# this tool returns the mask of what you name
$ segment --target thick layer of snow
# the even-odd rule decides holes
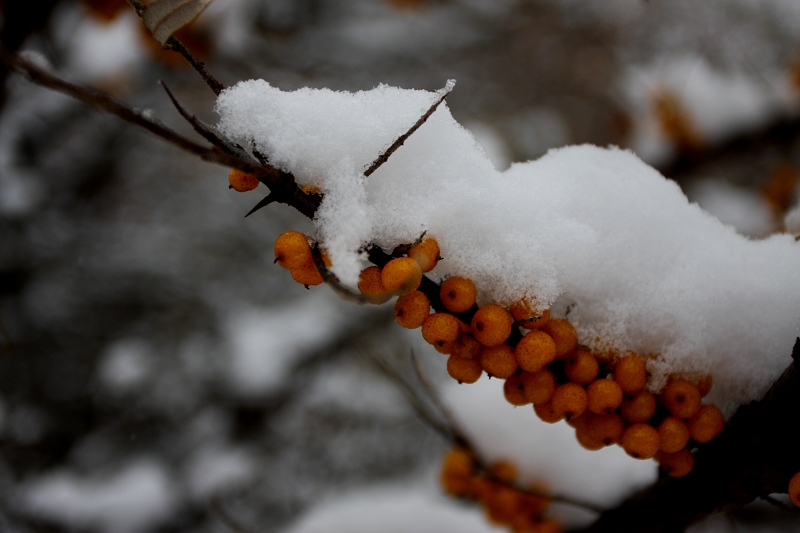
[[[245,81],[225,91],[217,101],[221,131],[240,144],[260,149],[277,166],[292,172],[301,184],[315,183],[327,193],[315,221],[316,235],[329,250],[335,272],[347,283],[354,284],[364,261],[357,250],[370,241],[389,249],[416,239],[424,230],[438,239],[444,257],[432,276],[463,275],[476,281],[480,302],[509,303],[525,295],[553,308],[558,317],[568,309],[580,341],[598,349],[631,349],[646,355],[657,389],[669,373],[695,374],[713,372],[715,383],[711,398],[728,414],[739,404],[759,398],[787,365],[800,322],[800,248],[790,235],[776,235],[761,241],[749,240],[687,200],[680,188],[627,151],[578,145],[552,151],[538,160],[514,165],[499,173],[472,136],[454,120],[445,104],[368,180],[361,172],[422,114],[436,98],[435,93],[381,86],[373,90],[354,93],[307,89],[284,93],[262,81]]]

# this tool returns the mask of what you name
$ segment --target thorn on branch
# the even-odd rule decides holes
[[[264,207],[276,201],[276,197],[274,193],[270,192],[267,196],[257,203],[245,216],[245,218],[249,217],[252,214]]]

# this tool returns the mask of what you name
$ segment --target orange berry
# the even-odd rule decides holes
[[[468,333],[461,333],[453,345],[451,353],[460,357],[468,359],[472,359],[478,357],[483,346],[479,343]]]
[[[229,183],[231,188],[238,192],[246,192],[255,189],[260,182],[255,176],[236,169],[232,169],[229,174]]]
[[[473,282],[465,277],[455,276],[445,280],[440,287],[440,298],[445,308],[454,313],[460,313],[469,310],[475,303],[477,294],[477,290]]]
[[[521,372],[521,378],[523,385],[523,391],[527,399],[535,405],[537,404],[546,403],[550,401],[556,389],[556,382],[553,373],[548,370],[544,369],[537,372]]]
[[[711,389],[713,385],[713,377],[711,374],[707,374],[698,380],[697,387],[701,397],[707,396]]]
[[[395,319],[398,324],[405,328],[413,329],[421,327],[428,316],[430,311],[430,304],[426,295],[419,291],[415,291],[399,297],[395,304]]]
[[[696,386],[688,380],[681,378],[671,378],[662,392],[662,401],[670,412],[675,416],[682,419],[687,419],[692,417],[699,411],[701,404],[701,399],[700,394]]]
[[[643,390],[647,380],[647,375],[646,366],[643,359],[635,353],[629,353],[617,361],[615,365],[613,378],[620,386],[623,392],[628,393],[635,393]]]
[[[576,420],[575,431],[576,438],[581,446],[589,450],[595,451],[601,449],[605,446],[604,442],[598,438],[590,429],[590,419],[596,415],[588,411]]]
[[[551,400],[547,402],[533,405],[534,410],[538,417],[543,421],[547,423],[554,423],[559,421],[563,419],[563,417],[553,409]]]
[[[513,516],[519,501],[519,493],[513,488],[498,484],[494,484],[493,490],[490,493],[485,508],[488,517],[490,521],[498,524],[505,524],[509,522]]]
[[[653,457],[659,449],[660,445],[659,434],[657,430],[648,424],[638,423],[628,427],[622,435],[621,442],[623,449],[631,456],[638,459],[648,459]]]
[[[724,429],[725,423],[724,417],[719,409],[714,404],[702,405],[697,413],[688,420],[688,429],[692,439],[700,443],[705,443],[711,441]]]
[[[361,293],[369,299],[371,303],[380,304],[389,300],[393,295],[384,288],[382,281],[380,267],[374,266],[370,266],[362,271],[359,276],[358,287]]]
[[[551,401],[555,411],[568,420],[578,417],[587,409],[587,397],[586,392],[583,387],[574,383],[567,383],[556,388]]]
[[[624,398],[620,408],[620,412],[624,420],[630,423],[644,423],[651,419],[655,413],[657,408],[657,402],[655,396],[648,391],[643,390],[634,394],[629,394]]]
[[[509,336],[511,332],[513,321],[509,313],[499,305],[489,304],[478,309],[474,315],[471,322],[471,326],[474,338],[485,346],[495,346],[503,343]]]
[[[789,482],[788,489],[788,493],[792,502],[797,506],[800,506],[800,471],[792,476]]]
[[[447,363],[447,370],[449,375],[460,383],[466,383],[470,384],[475,382],[481,377],[483,370],[478,359],[465,359],[451,354]]]
[[[531,305],[527,299],[523,299],[515,302],[510,305],[509,310],[515,322],[520,322],[522,327],[528,329],[537,329],[545,325],[550,320],[550,310],[546,309],[541,312]]]
[[[694,465],[694,456],[689,450],[685,448],[674,453],[667,453],[661,452],[657,455],[657,459],[664,471],[671,477],[682,477],[690,473]]]
[[[518,365],[512,348],[506,344],[489,347],[483,347],[480,353],[480,363],[482,367],[490,376],[502,379],[506,379],[513,375],[518,369]]]
[[[597,377],[599,370],[599,365],[594,355],[589,351],[584,349],[578,348],[569,355],[565,364],[565,372],[570,381],[582,385],[587,385],[593,382]]]
[[[513,483],[517,477],[517,467],[512,463],[506,460],[502,460],[492,464],[488,469],[487,473],[490,477],[508,484]]]
[[[539,330],[535,330],[526,334],[518,343],[515,349],[515,356],[520,367],[529,372],[536,372],[542,369],[552,362],[556,355],[556,345],[553,339],[545,332]]]
[[[616,414],[601,414],[592,416],[587,426],[588,430],[594,439],[603,443],[605,447],[619,442],[624,432],[624,424],[620,416]]]
[[[408,257],[415,260],[419,265],[423,273],[424,272],[428,272],[434,268],[440,258],[440,250],[437,241],[431,237],[426,237],[420,244],[413,247],[408,251]]]
[[[418,263],[409,257],[399,257],[391,260],[384,266],[381,273],[381,277],[383,284],[387,291],[397,294],[406,294],[412,292],[418,288],[422,279],[422,271]]]
[[[287,231],[279,236],[276,240],[274,250],[277,263],[282,267],[289,270],[302,267],[313,260],[311,248],[305,235],[296,231]]]
[[[437,344],[433,344],[434,349],[439,353],[448,355],[452,354],[452,351],[456,341],[448,342],[441,345]]]
[[[556,346],[556,352],[555,359],[561,359],[565,358],[577,347],[577,334],[573,326],[566,319],[551,319],[546,323],[540,329],[552,337]]]
[[[661,423],[658,428],[660,443],[660,451],[668,453],[675,453],[687,446],[690,436],[690,431],[686,424],[680,419],[671,416],[664,419]]]
[[[609,413],[613,412],[621,405],[623,398],[623,394],[621,388],[615,381],[608,379],[598,379],[590,384],[586,390],[587,395],[588,409],[596,414]]]
[[[311,261],[305,264],[300,267],[291,269],[290,272],[293,279],[298,283],[308,286],[313,286],[321,284],[324,280],[318,270],[312,259]]]
[[[475,466],[473,458],[466,450],[459,448],[454,448],[445,455],[440,476],[440,481],[445,491],[453,496],[460,497],[468,495],[471,493],[472,480],[475,474]]]
[[[424,340],[430,344],[442,347],[448,343],[456,341],[460,332],[458,321],[454,316],[448,313],[434,313],[427,316],[422,323],[422,335]]]
[[[310,184],[303,187],[302,190],[306,195],[322,195],[323,193],[322,188],[321,190],[318,186],[311,184]]]
[[[504,387],[503,387],[505,399],[514,406],[521,406],[530,403],[524,393],[524,386],[521,380],[521,376],[519,374],[515,374],[507,379],[504,383]]]
[[[531,533],[562,533],[563,529],[560,523],[554,519],[548,518],[538,523]]]

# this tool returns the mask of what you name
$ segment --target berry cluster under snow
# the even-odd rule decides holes
[[[444,103],[376,173],[365,179],[362,172],[400,135],[408,130],[431,105],[437,93],[384,86],[355,93],[308,89],[285,93],[261,80],[243,81],[219,95],[220,131],[238,143],[267,154],[272,164],[292,173],[301,185],[313,184],[324,190],[325,198],[315,220],[315,237],[322,242],[333,262],[333,270],[344,283],[354,286],[366,258],[358,251],[369,242],[387,249],[416,240],[425,230],[440,242],[443,259],[431,274],[436,280],[455,274],[473,279],[479,290],[478,302],[508,304],[525,296],[553,309],[553,317],[568,315],[582,343],[596,349],[633,350],[647,357],[654,387],[662,386],[668,373],[691,375],[713,373],[715,383],[709,398],[728,415],[741,403],[760,398],[790,362],[791,348],[800,328],[800,243],[787,233],[756,241],[743,237],[687,200],[680,188],[626,150],[583,145],[553,150],[538,160],[516,164],[504,172],[497,171],[473,136],[456,122]]]

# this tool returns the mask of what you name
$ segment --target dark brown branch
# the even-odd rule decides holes
[[[178,39],[175,36],[171,36],[162,47],[166,50],[171,50],[180,54],[194,69],[203,79],[215,94],[218,96],[225,87],[206,69],[205,64],[201,61]],[[146,6],[138,0],[127,0],[129,4],[133,7],[140,19],[146,10]]]
[[[389,148],[376,159],[364,173],[364,177],[368,177],[384,164],[389,158],[417,129],[423,125],[438,107],[442,103],[452,90],[455,84],[455,80],[449,80],[444,88],[439,91],[439,96],[431,106],[409,130],[398,138]]]

